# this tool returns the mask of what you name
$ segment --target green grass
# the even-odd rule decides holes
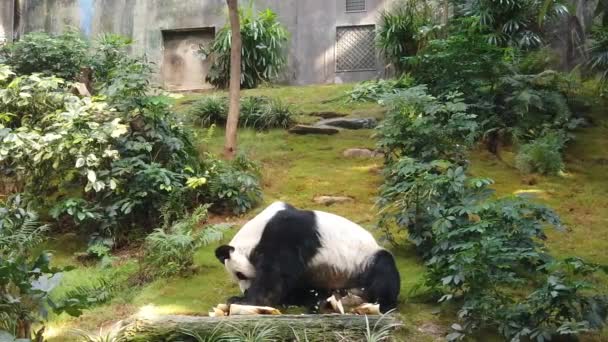
[[[280,199],[299,207],[327,210],[349,218],[369,229],[377,236],[381,235],[374,227],[377,218],[374,203],[381,180],[377,171],[382,165],[382,159],[351,159],[341,156],[344,149],[355,147],[373,147],[372,130],[344,131],[335,136],[297,136],[278,130],[260,133],[249,130],[241,130],[239,136],[239,150],[262,164],[264,195],[264,205]],[[549,246],[559,256],[579,255],[595,262],[608,263],[608,198],[605,194],[608,184],[606,173],[608,165],[608,121],[599,119],[597,126],[579,131],[578,140],[570,146],[566,156],[567,174],[559,177],[534,176],[536,184],[527,186],[521,180],[531,178],[522,176],[513,166],[513,154],[507,150],[502,153],[503,162],[481,150],[472,153],[473,174],[495,178],[497,193],[504,195],[525,191],[536,194],[540,200],[555,208],[572,231],[564,233],[550,233]],[[71,341],[65,330],[70,327],[93,330],[110,325],[117,320],[138,312],[150,310],[158,313],[205,314],[214,306],[239,292],[237,286],[231,283],[221,264],[214,258],[213,251],[219,243],[200,249],[195,256],[195,262],[199,269],[198,273],[188,278],[175,278],[159,280],[141,287],[128,285],[110,303],[93,309],[79,318],[71,318],[64,315],[51,318],[49,341]],[[399,309],[406,326],[399,339],[413,342],[434,341],[435,337],[419,332],[416,328],[425,323],[435,323],[447,329],[454,319],[453,309],[439,306],[413,291],[423,278],[424,268],[411,246],[394,251],[402,279],[402,292]],[[375,104],[344,104],[342,100],[328,101],[339,98],[350,85],[267,88],[243,91],[244,95],[262,95],[277,96],[291,103],[302,113],[317,111],[334,111],[351,113],[355,116],[379,116],[383,111]],[[82,267],[67,274],[65,286],[59,289],[58,294],[78,285],[88,284],[104,276],[115,276],[123,280],[137,271],[137,265],[126,254],[116,270],[100,270],[95,267]],[[56,259],[62,264],[72,263],[71,254],[85,248],[80,239],[74,236],[67,236],[53,242],[50,247],[56,251]],[[313,198],[318,195],[346,195],[354,197],[354,202],[325,207],[314,203]],[[223,142],[223,131],[218,128],[208,145],[201,144],[200,149],[220,153]],[[203,94],[188,94],[177,101],[178,109],[184,112],[189,104]],[[262,209],[263,205],[243,217],[223,218],[230,222],[241,223]],[[608,333],[586,337],[586,341],[608,340]],[[313,120],[310,116],[302,115],[301,121]],[[496,338],[482,337],[478,341],[490,341]],[[223,240],[228,241],[234,230]]]

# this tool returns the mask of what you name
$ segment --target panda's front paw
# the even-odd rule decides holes
[[[245,297],[241,296],[235,296],[228,298],[227,303],[228,304],[244,304],[245,300]]]

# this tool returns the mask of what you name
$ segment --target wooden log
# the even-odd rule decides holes
[[[155,341],[161,342],[180,341],[192,341],[184,331],[195,333],[202,337],[209,336],[215,333],[215,336],[226,334],[233,336],[239,331],[244,332],[263,327],[270,326],[274,329],[272,336],[276,341],[292,341],[296,340],[317,341],[343,341],[344,339],[357,341],[362,339],[367,328],[366,316],[330,314],[332,315],[286,315],[270,316],[266,315],[246,316],[211,317],[164,315],[152,317],[134,317],[124,322],[120,333],[121,341],[132,342]],[[370,329],[397,329],[401,324],[395,315],[374,316],[367,316]]]

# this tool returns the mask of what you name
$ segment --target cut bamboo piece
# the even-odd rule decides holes
[[[238,315],[281,315],[281,313],[278,309],[270,307],[258,306],[243,305],[235,304],[231,304],[229,311],[229,316]]]
[[[360,315],[380,315],[380,305],[378,304],[365,303],[365,304],[360,305],[352,310],[352,312],[357,314]]]

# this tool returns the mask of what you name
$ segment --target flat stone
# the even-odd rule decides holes
[[[336,127],[355,130],[358,129],[368,129],[376,127],[377,123],[377,120],[373,118],[335,118],[329,119],[322,120],[315,124],[315,126],[327,126]]]
[[[446,329],[443,327],[433,323],[427,322],[418,327],[417,330],[422,333],[438,337],[440,336],[444,336],[446,333]]]
[[[327,196],[323,195],[325,196],[318,196],[314,198],[314,202],[318,204],[322,204],[327,206],[332,205],[338,203],[344,203],[353,202],[354,200],[353,198],[345,196]]]
[[[316,134],[331,135],[336,134],[340,131],[338,128],[329,126],[319,125],[313,125],[315,126],[308,125],[304,125],[300,124],[293,127],[289,129],[289,132],[295,134]]]
[[[313,112],[308,115],[320,117],[324,119],[339,118],[347,116],[349,114],[336,112],[327,111],[324,111],[320,112]]]
[[[384,155],[383,154],[376,151],[364,148],[352,148],[344,151],[343,154],[344,157],[357,158],[368,158],[381,157]]]

